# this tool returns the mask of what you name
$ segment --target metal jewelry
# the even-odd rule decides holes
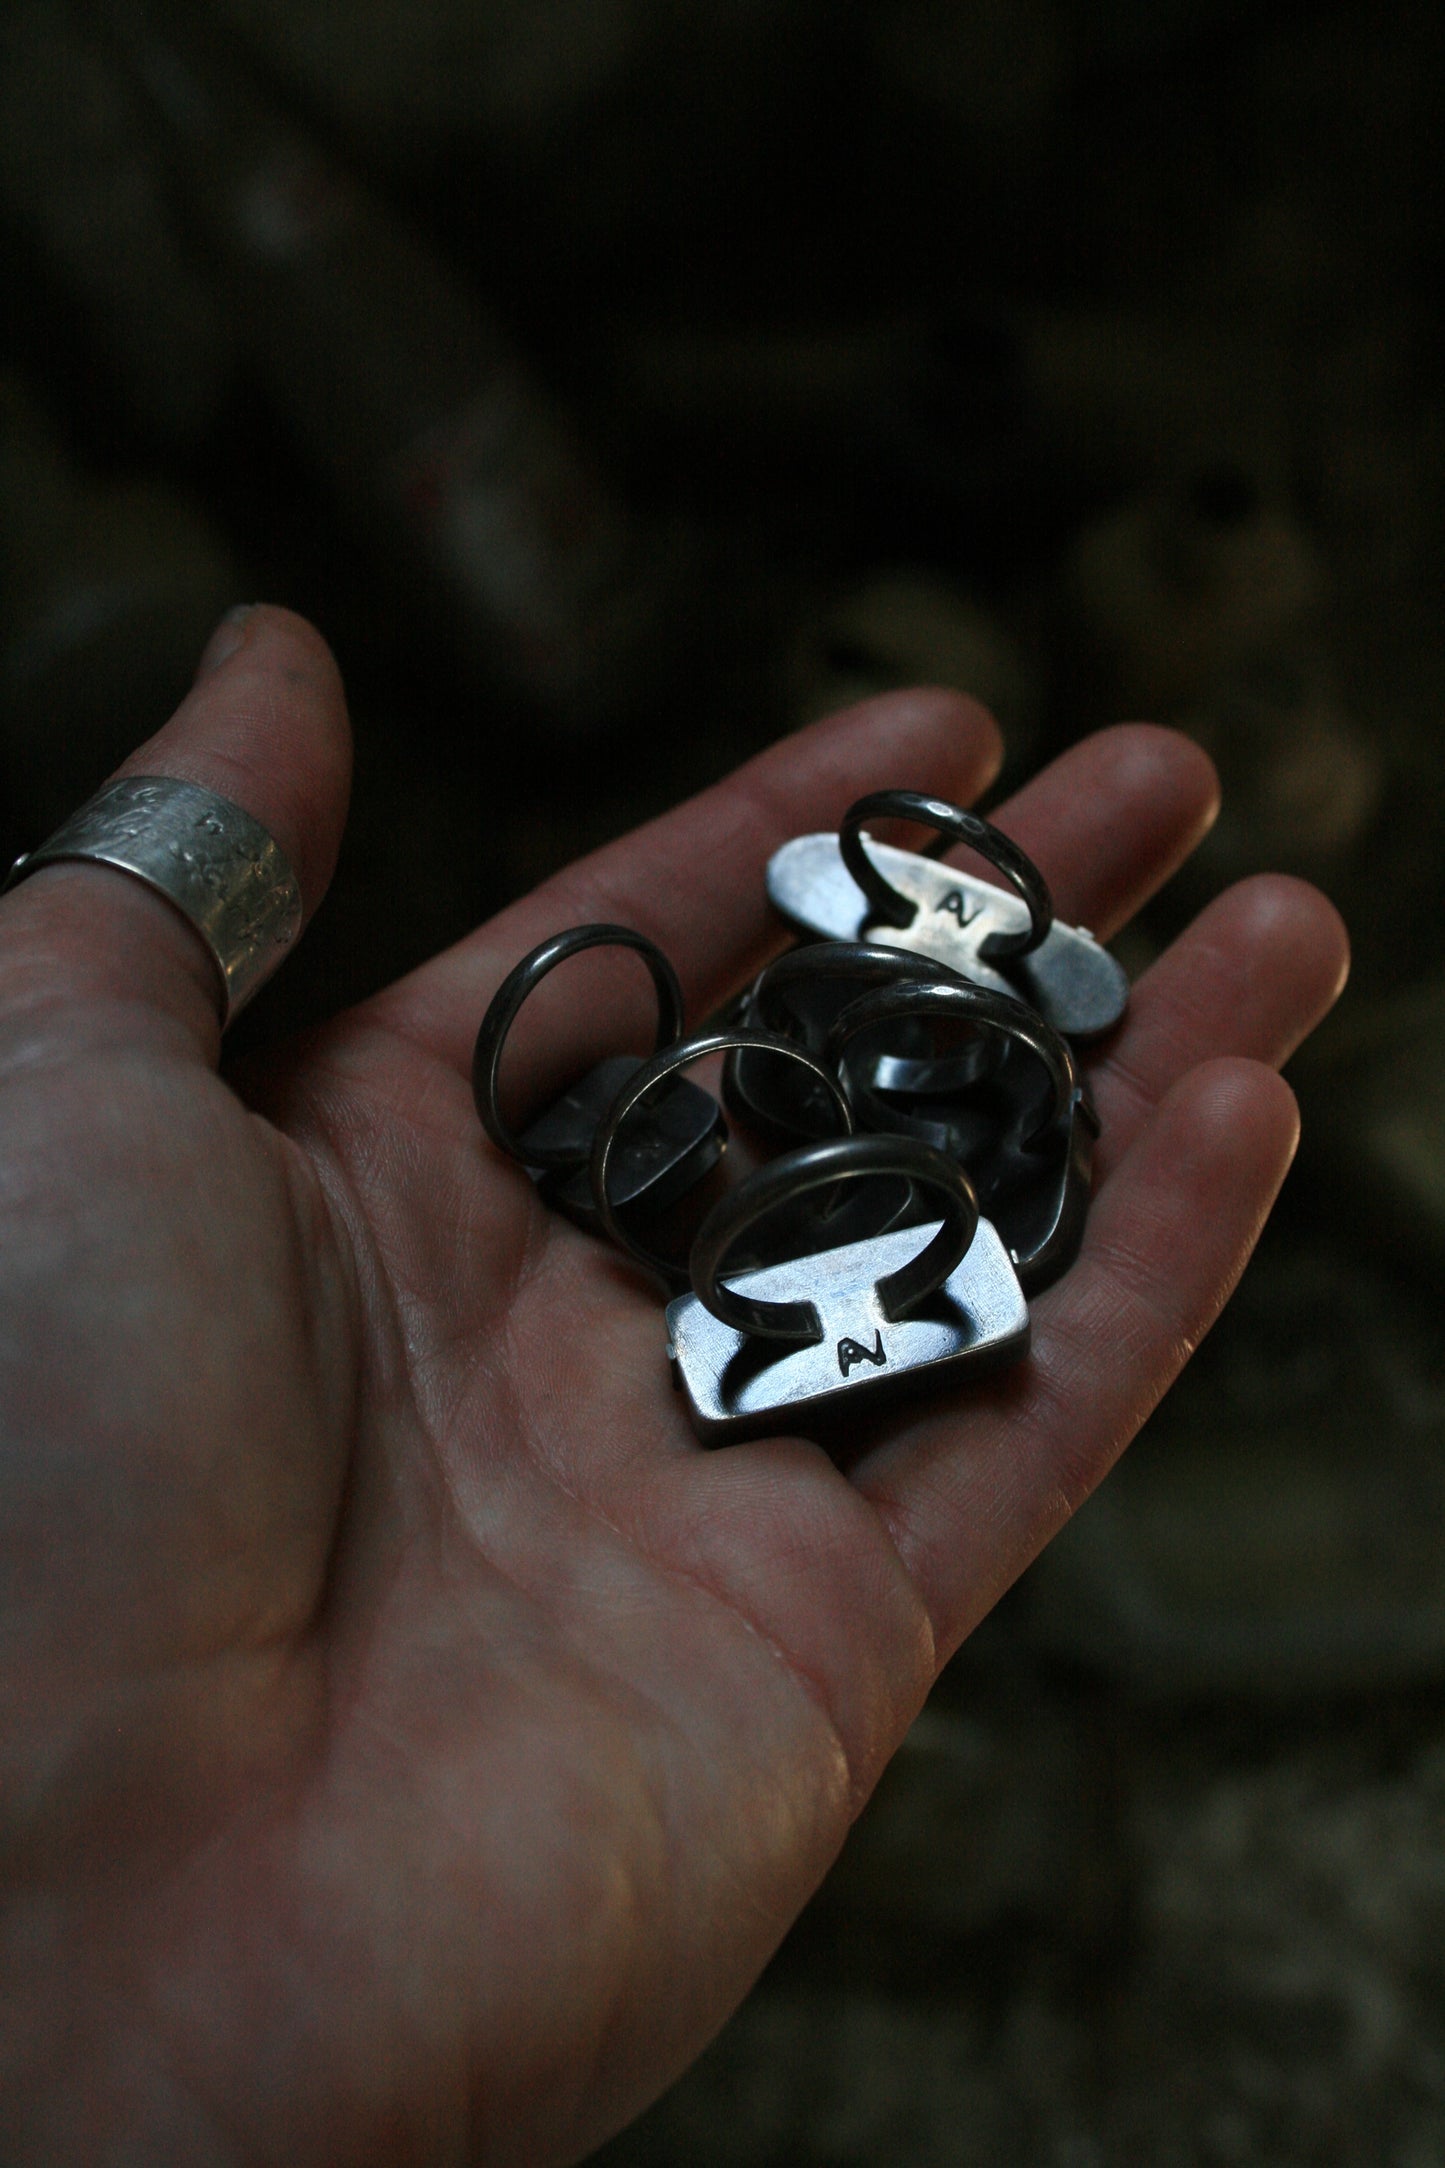
[[[646,964],[658,995],[657,1052],[675,1044],[681,1031],[685,1006],[676,972],[662,950],[639,931],[621,925],[599,922],[580,925],[548,938],[520,961],[497,988],[478,1031],[472,1062],[472,1093],[482,1124],[493,1143],[529,1169],[547,1200],[590,1231],[601,1232],[587,1171],[594,1137],[618,1091],[647,1064],[632,1054],[605,1058],[518,1134],[506,1123],[498,1102],[500,1066],[507,1037],[525,1000],[562,961],[599,946],[632,948]],[[652,1093],[621,1145],[613,1175],[612,1196],[616,1209],[664,1210],[713,1167],[725,1146],[726,1128],[716,1099],[686,1079],[676,1079],[668,1088]]]
[[[1074,1263],[1083,1239],[1099,1125],[1071,1040],[1095,1039],[1118,1022],[1129,999],[1126,975],[1086,930],[1058,922],[1044,877],[1025,852],[981,816],[913,791],[877,790],[856,801],[835,834],[803,835],[774,853],[766,875],[770,898],[808,939],[768,964],[705,1030],[684,1038],[681,989],[664,956],[642,936],[614,925],[578,927],[531,952],[499,988],[478,1035],[472,1080],[480,1117],[493,1140],[530,1167],[543,1195],[614,1243],[666,1288],[667,1349],[673,1380],[704,1443],[783,1433],[835,1438],[899,1394],[960,1384],[1028,1354],[1031,1300]],[[660,1009],[653,1057],[605,1060],[517,1136],[496,1106],[501,1052],[521,1004],[546,971],[581,948],[614,940],[637,949],[653,974]],[[679,1227],[640,1208],[677,1197],[717,1160],[726,1132],[713,1098],[681,1077],[697,1061],[723,1056],[723,1095],[731,1112],[776,1155],[709,1206],[707,1189],[690,1197],[691,1251]],[[865,824],[900,817],[932,828],[938,841],[912,853],[876,842]],[[1002,878],[1003,886],[957,871],[934,854],[949,842],[972,846]]]
[[[668,1079],[699,1060],[743,1047],[766,1051],[804,1067],[831,1106],[839,1132],[852,1133],[853,1116],[846,1097],[836,1078],[815,1058],[786,1037],[745,1025],[696,1035],[663,1050],[624,1083],[594,1138],[589,1174],[598,1223],[627,1253],[673,1289],[688,1284],[687,1266],[646,1245],[619,1217],[614,1154],[620,1155],[623,1131],[635,1108]]]
[[[708,1442],[837,1423],[907,1389],[942,1384],[1018,1358],[1028,1349],[1028,1305],[1001,1240],[979,1211],[972,1185],[958,1162],[909,1136],[847,1136],[806,1145],[775,1160],[715,1206],[694,1240],[691,1263],[693,1288],[666,1309],[670,1362],[697,1431]],[[881,1174],[901,1176],[943,1208],[941,1218],[722,1279],[731,1251],[757,1217],[808,1190]]]
[[[1000,1233],[1026,1293],[1034,1295],[1062,1275],[1077,1257],[1087,1213],[1098,1120],[1068,1042],[1018,1000],[963,983],[911,982],[877,989],[858,998],[839,1014],[824,1049],[824,1062],[838,1073],[861,1126],[926,1140],[968,1169],[983,1209]],[[955,1024],[995,1045],[1002,1057],[968,1089],[950,1094],[897,1096],[878,1088],[876,1063],[872,1082],[851,1060],[849,1049],[861,1040],[934,1021]]]
[[[45,843],[16,861],[5,885],[7,889],[48,865],[80,860],[108,865],[148,885],[181,913],[202,939],[216,967],[222,1026],[228,1025],[277,968],[299,934],[303,914],[300,887],[288,861],[270,833],[240,805],[197,784],[162,776],[130,776],[111,782],[74,813]]]
[[[973,982],[1021,997],[1070,1038],[1093,1039],[1114,1027],[1127,1005],[1128,983],[1122,968],[1085,930],[1056,921],[1044,878],[1022,850],[981,817],[948,803],[909,791],[878,791],[856,802],[836,835],[814,834],[797,837],[774,853],[767,871],[768,894],[783,916],[808,933],[838,941],[868,941],[908,949],[937,960]],[[863,820],[884,816],[921,821],[976,849],[1008,879],[1013,894],[929,857],[864,838]]]

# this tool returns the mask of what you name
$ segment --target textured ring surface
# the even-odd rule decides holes
[[[239,805],[199,785],[167,777],[131,775],[104,786],[37,849],[17,860],[5,884],[7,888],[49,864],[87,860],[112,866],[156,890],[191,924],[207,947],[219,974],[221,1022],[226,1026],[274,972],[299,934],[303,914],[300,888],[290,864],[270,833]]]

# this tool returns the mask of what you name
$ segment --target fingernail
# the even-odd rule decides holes
[[[196,670],[197,680],[214,672],[239,650],[245,639],[245,624],[257,606],[243,603],[229,610],[220,621],[203,651]]]

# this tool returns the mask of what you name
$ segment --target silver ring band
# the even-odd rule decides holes
[[[960,1163],[927,1143],[905,1135],[852,1135],[805,1144],[764,1165],[714,1205],[697,1232],[690,1255],[690,1272],[695,1296],[713,1315],[743,1335],[815,1343],[824,1336],[817,1306],[806,1300],[782,1302],[746,1295],[722,1283],[728,1254],[758,1219],[815,1189],[862,1177],[897,1176],[937,1193],[943,1200],[943,1218],[932,1238],[903,1266],[875,1283],[884,1317],[895,1322],[907,1317],[950,1277],[972,1244],[981,1216],[972,1180]]]
[[[962,981],[932,981],[920,978],[882,986],[853,1000],[836,1018],[822,1051],[823,1062],[841,1078],[856,1116],[883,1129],[907,1125],[906,1115],[898,1119],[882,1113],[876,1095],[865,1082],[848,1074],[847,1047],[863,1032],[881,1024],[922,1018],[958,1021],[987,1035],[1026,1045],[1040,1062],[1051,1088],[1051,1103],[1040,1111],[1020,1140],[1026,1146],[1037,1144],[1053,1127],[1067,1121],[1080,1078],[1068,1044],[1043,1018],[1019,999]]]
[[[933,826],[939,835],[968,844],[1002,873],[1029,912],[1030,927],[1017,933],[992,932],[981,942],[977,954],[984,963],[1021,959],[1040,947],[1053,924],[1053,900],[1041,873],[1023,849],[981,816],[941,800],[908,790],[880,790],[863,797],[847,810],[838,835],[842,861],[872,906],[871,915],[883,924],[904,928],[913,925],[919,905],[895,890],[863,848],[862,824],[870,818],[887,817],[914,821]]]
[[[221,1022],[224,1028],[272,975],[299,934],[302,918],[302,895],[291,865],[267,830],[239,805],[201,786],[168,777],[134,776],[111,782],[72,815],[45,843],[16,861],[5,884],[6,890],[47,864],[87,860],[112,866],[154,888],[190,922],[205,944],[219,973]]]
[[[658,1084],[707,1056],[741,1047],[778,1054],[808,1070],[830,1097],[845,1135],[853,1132],[853,1113],[841,1086],[816,1058],[790,1039],[746,1024],[715,1032],[703,1032],[665,1047],[628,1078],[594,1135],[590,1161],[590,1181],[599,1223],[615,1243],[667,1284],[681,1289],[687,1285],[687,1269],[645,1245],[621,1220],[610,1195],[609,1168],[619,1132],[635,1106]]]

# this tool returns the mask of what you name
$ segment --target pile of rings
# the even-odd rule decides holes
[[[714,1027],[685,1035],[682,987],[662,949],[631,927],[590,923],[558,934],[524,957],[498,988],[476,1038],[472,1089],[490,1141],[527,1169],[547,1202],[626,1253],[666,1290],[667,1353],[696,1430],[710,1443],[781,1431],[819,1436],[898,1393],[955,1384],[1027,1353],[1030,1299],[1069,1269],[1082,1243],[1098,1124],[1074,1049],[1114,1029],[1128,1001],[1124,972],[1085,930],[1056,921],[1042,874],[1018,847],[979,815],[911,791],[876,791],[852,806],[838,833],[800,836],[774,854],[767,875],[769,898],[804,940],[775,958]],[[608,1057],[519,1132],[505,1122],[497,1099],[503,1049],[522,1004],[556,965],[592,947],[635,949],[654,978],[659,1016],[654,1055]],[[930,826],[937,849],[965,843],[1008,885],[875,840],[865,825],[888,817]],[[713,1200],[729,1119],[771,1157]],[[683,1256],[661,1238],[691,1195],[708,1201]],[[720,1055],[722,1103],[683,1073]]]

